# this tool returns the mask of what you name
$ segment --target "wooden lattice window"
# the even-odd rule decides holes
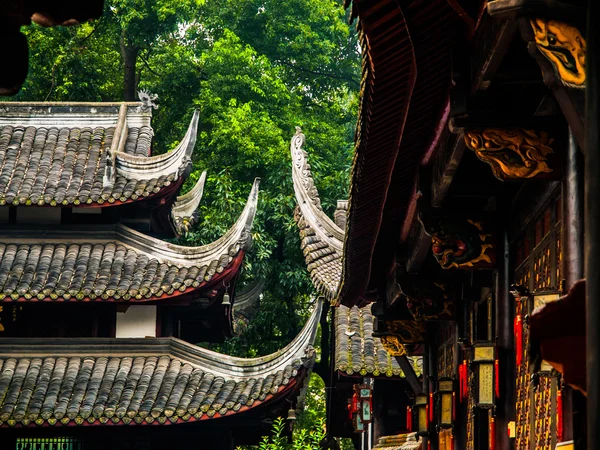
[[[71,437],[56,437],[50,438],[28,437],[17,438],[16,443],[16,450],[81,450],[81,443],[77,440]]]
[[[533,220],[513,249],[515,257],[514,283],[525,287],[532,293],[555,293],[560,291],[562,283],[561,202],[559,198],[550,203],[537,218]],[[555,378],[546,376],[540,377],[537,387],[532,386],[529,370],[528,354],[529,334],[526,325],[523,330],[523,351],[522,364],[517,366],[516,381],[516,429],[515,450],[552,450],[556,443],[556,404],[557,382]],[[530,313],[534,307],[532,299],[516,302],[515,313],[523,318]]]

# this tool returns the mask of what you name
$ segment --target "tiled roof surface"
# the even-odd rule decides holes
[[[335,314],[335,370],[347,375],[373,376],[404,377],[404,374],[395,358],[390,355],[382,345],[380,339],[372,336],[373,330],[374,317],[371,312],[371,304],[362,308],[354,307],[350,308],[343,306],[337,307]],[[408,357],[409,361],[412,365],[417,375],[422,374],[422,359],[418,357]]]
[[[325,213],[322,209],[319,196],[312,175],[303,146],[305,142],[305,136],[298,127],[296,133],[292,139],[290,147],[292,159],[292,173],[297,204],[296,220],[300,230],[301,246],[311,278],[316,289],[323,295],[331,301],[336,293],[341,278],[342,256],[342,245],[344,233]]]
[[[286,386],[292,387],[299,375],[305,375],[315,361],[312,347],[320,312],[319,306],[299,336],[283,350],[265,357],[249,359],[236,358],[212,352],[172,338],[118,339],[0,339],[0,426],[110,424],[167,424],[210,419],[245,411],[286,391]]]
[[[250,228],[255,214],[258,192],[258,182],[256,180],[244,210],[237,221],[224,236],[210,244],[198,247],[185,247],[172,244],[148,236],[121,225],[104,233],[97,229],[88,232],[68,230],[46,232],[40,237],[40,231],[4,230],[0,239],[0,301],[29,300],[109,300],[142,301],[156,299],[164,295],[175,295],[215,281],[218,276],[229,268],[240,264],[244,252],[250,244]]]
[[[142,104],[101,104],[82,106],[75,104],[61,104],[45,107],[41,104],[3,103],[0,107],[0,205],[77,205],[108,204],[127,202],[155,195],[182,177],[189,162],[189,155],[195,143],[197,116],[180,147],[165,155],[150,156],[153,131],[150,125],[150,112],[142,109]]]
[[[392,436],[384,436],[379,438],[378,443],[373,449],[382,450],[417,450],[422,448],[422,442],[415,431],[414,433],[401,434]]]

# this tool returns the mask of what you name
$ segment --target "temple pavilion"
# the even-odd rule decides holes
[[[166,240],[179,236],[196,226],[206,176],[204,172],[187,193],[180,192],[191,171],[199,112],[192,112],[188,129],[174,150],[153,155],[152,103],[146,101],[127,103],[0,103],[0,436],[2,448],[58,450],[191,448],[224,449],[256,442],[270,431],[273,419],[299,407],[314,360],[313,342],[320,316],[320,302],[297,339],[275,354],[247,360],[220,354],[193,345],[202,341],[216,342],[241,331],[255,313],[262,283],[252,283],[240,295],[242,302],[238,305],[236,287],[244,257],[251,245],[251,228],[258,202],[258,179],[251,187],[247,203],[236,222],[216,241],[197,247],[178,246]]]

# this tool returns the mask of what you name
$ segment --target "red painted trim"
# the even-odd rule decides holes
[[[240,251],[233,259],[227,268],[220,273],[216,274],[208,281],[202,283],[196,287],[191,286],[183,291],[177,290],[171,294],[166,293],[159,296],[152,296],[148,298],[135,299],[135,298],[127,300],[110,298],[106,299],[99,297],[92,299],[86,296],[82,299],[78,299],[74,297],[67,299],[60,297],[53,299],[48,296],[40,300],[36,297],[29,299],[21,297],[15,300],[9,296],[1,300],[0,303],[14,303],[18,302],[27,303],[37,303],[41,302],[56,303],[137,303],[143,303],[161,300],[177,298],[195,291],[204,290],[223,284],[227,284],[237,273],[240,268],[246,251]]]

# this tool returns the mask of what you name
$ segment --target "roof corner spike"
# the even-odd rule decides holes
[[[192,154],[196,143],[199,118],[199,110],[194,110],[194,112],[183,141],[186,142],[185,146],[184,155],[178,172],[181,177],[187,178],[191,172],[192,166]]]
[[[171,209],[171,219],[175,233],[179,236],[187,234],[190,230],[192,226],[196,224],[198,220],[198,214],[197,210],[202,198],[207,174],[204,170],[192,189],[186,193],[177,197]]]
[[[242,213],[246,216],[243,232],[242,230],[243,247],[245,250],[249,250],[252,244],[251,231],[254,219],[256,214],[258,201],[259,185],[261,179],[258,177],[254,179],[252,188],[248,198],[244,213]]]

